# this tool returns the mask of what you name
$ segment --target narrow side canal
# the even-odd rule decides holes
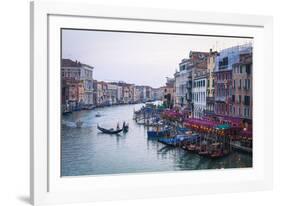
[[[169,171],[208,169],[231,168],[239,168],[252,167],[252,155],[242,153],[234,152],[225,157],[217,159],[212,159],[194,154],[178,148],[167,146],[154,140],[147,140],[147,130],[144,126],[136,124],[133,118],[133,111],[140,109],[143,104],[136,104],[134,105],[124,105],[100,108],[93,110],[79,111],[68,114],[62,116],[62,157],[61,161],[62,165],[62,176],[96,175],[107,174],[133,173]],[[97,129],[97,124],[107,128],[115,128],[118,121],[121,127],[123,121],[129,122],[129,132],[118,135],[112,135],[100,133]],[[77,128],[75,124],[79,119],[84,122],[81,128]],[[95,116],[98,114],[102,115],[99,117]]]

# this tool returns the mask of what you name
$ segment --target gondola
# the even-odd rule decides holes
[[[108,134],[117,134],[123,131],[123,128],[116,130],[112,129],[114,128],[108,129],[103,128],[98,125],[97,128],[102,132]]]

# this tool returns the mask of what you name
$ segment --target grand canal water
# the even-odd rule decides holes
[[[179,148],[170,147],[156,141],[147,139],[147,130],[144,126],[136,124],[133,119],[133,111],[140,108],[143,104],[137,104],[133,105],[125,105],[100,108],[93,110],[80,111],[62,116],[62,172],[61,176],[95,175],[146,172],[174,171],[185,170],[211,169],[228,168],[243,168],[252,166],[252,155],[234,152],[224,158],[216,159],[211,159],[187,152]],[[129,132],[125,134],[115,135],[102,134],[97,129],[97,124],[107,128],[115,128],[118,120],[121,126],[123,121],[129,122]],[[76,128],[75,123],[79,119],[84,122],[82,128]],[[96,117],[97,113],[101,114],[101,117]]]

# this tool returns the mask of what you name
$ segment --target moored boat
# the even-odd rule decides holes
[[[191,152],[196,152],[196,145],[195,144],[191,144],[187,146],[187,150]]]
[[[208,148],[207,141],[204,140],[200,145],[200,149],[198,150],[198,154],[202,156],[208,156],[210,152],[209,152]]]
[[[185,135],[177,135],[173,137],[163,137],[158,139],[158,141],[164,144],[170,145],[173,146],[179,146],[180,143],[184,141],[189,137]]]
[[[208,156],[209,154],[210,153],[206,150],[200,150],[198,153],[199,155],[204,156]]]
[[[177,132],[181,134],[185,134],[189,131],[191,130],[189,128],[181,127],[177,127]]]
[[[211,151],[208,156],[211,158],[218,158],[226,156],[228,153],[229,155],[229,151],[224,148],[221,143],[215,143],[211,144]]]
[[[161,131],[147,131],[147,137],[150,138],[159,138],[167,136],[169,133],[169,131],[167,130],[163,130]]]

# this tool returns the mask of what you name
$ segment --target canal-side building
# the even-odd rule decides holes
[[[123,91],[123,87],[118,84],[119,83],[113,82],[107,82],[94,80],[93,83],[93,87],[94,91],[93,100],[95,106],[106,106],[118,104],[123,103],[123,97],[122,95]]]
[[[145,102],[145,86],[135,86],[136,100],[137,102],[142,103],[140,102]]]
[[[191,62],[192,78],[192,82],[194,81],[195,75],[196,77],[198,73],[206,72],[207,68],[207,61],[209,53],[209,52],[191,51],[190,50],[189,57],[189,58]]]
[[[193,70],[194,72],[203,71],[207,69],[207,60],[209,53],[209,52],[194,51],[190,51],[189,56],[189,58],[194,67]]]
[[[93,80],[93,103],[95,106],[99,106],[100,105],[100,101],[99,103],[100,100],[101,92],[101,86],[98,82],[97,80]]]
[[[233,65],[232,74],[232,79],[233,77],[232,84],[232,103],[230,109],[230,115],[234,117],[238,117],[244,119],[252,119],[252,64],[252,52],[249,53],[241,54],[240,53],[240,58],[239,62]]]
[[[109,105],[110,101],[109,99],[109,95],[107,87],[107,83],[102,81],[96,81],[95,79],[93,86],[94,90],[94,94],[93,101],[95,104],[95,106],[104,106]]]
[[[83,94],[79,93],[79,96],[83,96],[82,100],[78,98],[74,101],[79,102],[79,107],[86,107],[93,106],[93,67],[79,62],[77,61],[73,61],[69,59],[62,59],[61,64],[62,86],[62,88],[64,88],[62,92],[69,91],[72,89],[66,87],[70,86],[70,84],[72,88],[74,84],[83,84]],[[62,94],[62,96],[66,97],[68,95]],[[82,92],[81,88],[79,92]],[[67,99],[63,100],[67,102]],[[79,87],[81,86],[76,86]],[[70,100],[73,101],[75,100]]]
[[[81,108],[82,108],[84,99],[84,91],[83,82],[79,80],[71,79],[72,78],[66,79],[66,78],[62,80],[62,91],[61,95],[62,101],[62,112],[67,112],[77,110]]]
[[[163,94],[162,98],[163,104],[167,106],[168,108],[172,108],[174,106],[175,102],[175,79],[173,78],[167,78],[166,84],[163,88],[162,86],[162,94]]]
[[[92,106],[93,104],[93,67],[84,64],[82,65],[81,74],[81,80],[83,81],[84,87],[84,103],[86,107],[88,106]]]
[[[137,93],[135,87],[135,85],[133,84],[131,84],[123,82],[116,82],[118,83],[114,83],[117,85],[123,88],[122,89],[121,99],[120,103],[127,104],[134,103],[137,97]]]
[[[105,106],[109,106],[110,104],[110,97],[108,87],[108,83],[103,81],[99,82],[101,83],[102,89],[102,105]]]
[[[197,118],[201,118],[204,116],[206,108],[206,103],[207,79],[207,72],[205,71],[201,72],[199,72],[194,75],[194,80],[192,92],[193,112],[193,117]]]
[[[178,71],[174,74],[175,80],[175,105],[183,107],[188,111],[190,116],[193,115],[194,110],[193,93],[192,95],[195,78],[195,74],[202,72],[206,72],[207,68],[207,60],[209,53],[207,52],[194,51],[190,51],[188,59],[183,59],[179,64],[179,71]]]
[[[158,88],[153,88],[149,86],[137,85],[135,87],[135,98],[134,103],[145,103],[145,102],[161,100],[163,99],[163,91],[162,87]]]
[[[222,51],[221,51],[219,56],[216,59],[217,62],[214,74],[215,86],[215,114],[220,115],[224,115],[228,116],[229,115],[230,107],[231,96],[232,80],[232,64],[234,63],[229,61],[230,55],[232,55],[232,53],[231,49],[226,49]]]
[[[179,71],[176,71],[174,75],[175,94],[174,101],[176,106],[187,107],[188,107],[190,102],[191,102],[192,76],[192,67],[193,65],[190,59],[183,59],[179,64]]]
[[[153,99],[153,94],[152,87],[148,86],[147,85],[145,91],[146,101],[152,101]]]
[[[117,102],[118,104],[121,103],[122,99],[122,86],[117,85]]]
[[[222,71],[219,71],[215,73],[215,114],[220,115],[224,115],[228,116],[229,114],[231,97],[232,79],[232,71],[230,70],[226,70]]]
[[[122,91],[122,87],[121,87],[117,85],[108,83],[107,86],[108,93],[109,99],[109,105],[112,105],[117,104],[121,101]]]
[[[205,115],[212,115],[214,114],[215,100],[215,96],[214,77],[214,72],[216,64],[216,57],[218,56],[218,52],[214,51],[213,52],[211,48],[208,56],[207,59],[207,71],[206,75],[207,79],[207,89],[206,93],[207,97],[206,98],[206,106]]]
[[[232,101],[232,74],[233,65],[239,63],[240,59],[240,55],[243,54],[248,53],[252,51],[252,45],[250,44],[246,44],[244,45],[240,45],[225,49],[220,51],[220,53],[216,58],[216,65],[214,74],[215,80],[215,114],[218,115],[230,116],[231,114],[231,110],[230,112]]]
[[[188,107],[189,115],[193,116],[194,117],[202,117],[203,113],[206,108],[206,79],[207,63],[207,59],[209,54],[208,52],[194,51],[190,51],[189,56],[189,58],[191,62],[190,70],[192,75],[191,79],[189,78],[187,85],[189,96],[189,103]],[[192,99],[192,92],[193,92],[196,91],[200,93],[196,95],[201,95],[201,99],[199,99],[199,96],[197,96],[198,99]],[[193,87],[195,82],[202,82],[199,87],[194,90],[193,91]],[[203,81],[205,86],[202,86]],[[203,94],[204,92],[204,97],[202,96]]]
[[[152,88],[152,90],[153,96],[152,94],[153,98],[153,102],[154,101],[162,100],[164,96],[163,90],[160,86],[160,88]]]

